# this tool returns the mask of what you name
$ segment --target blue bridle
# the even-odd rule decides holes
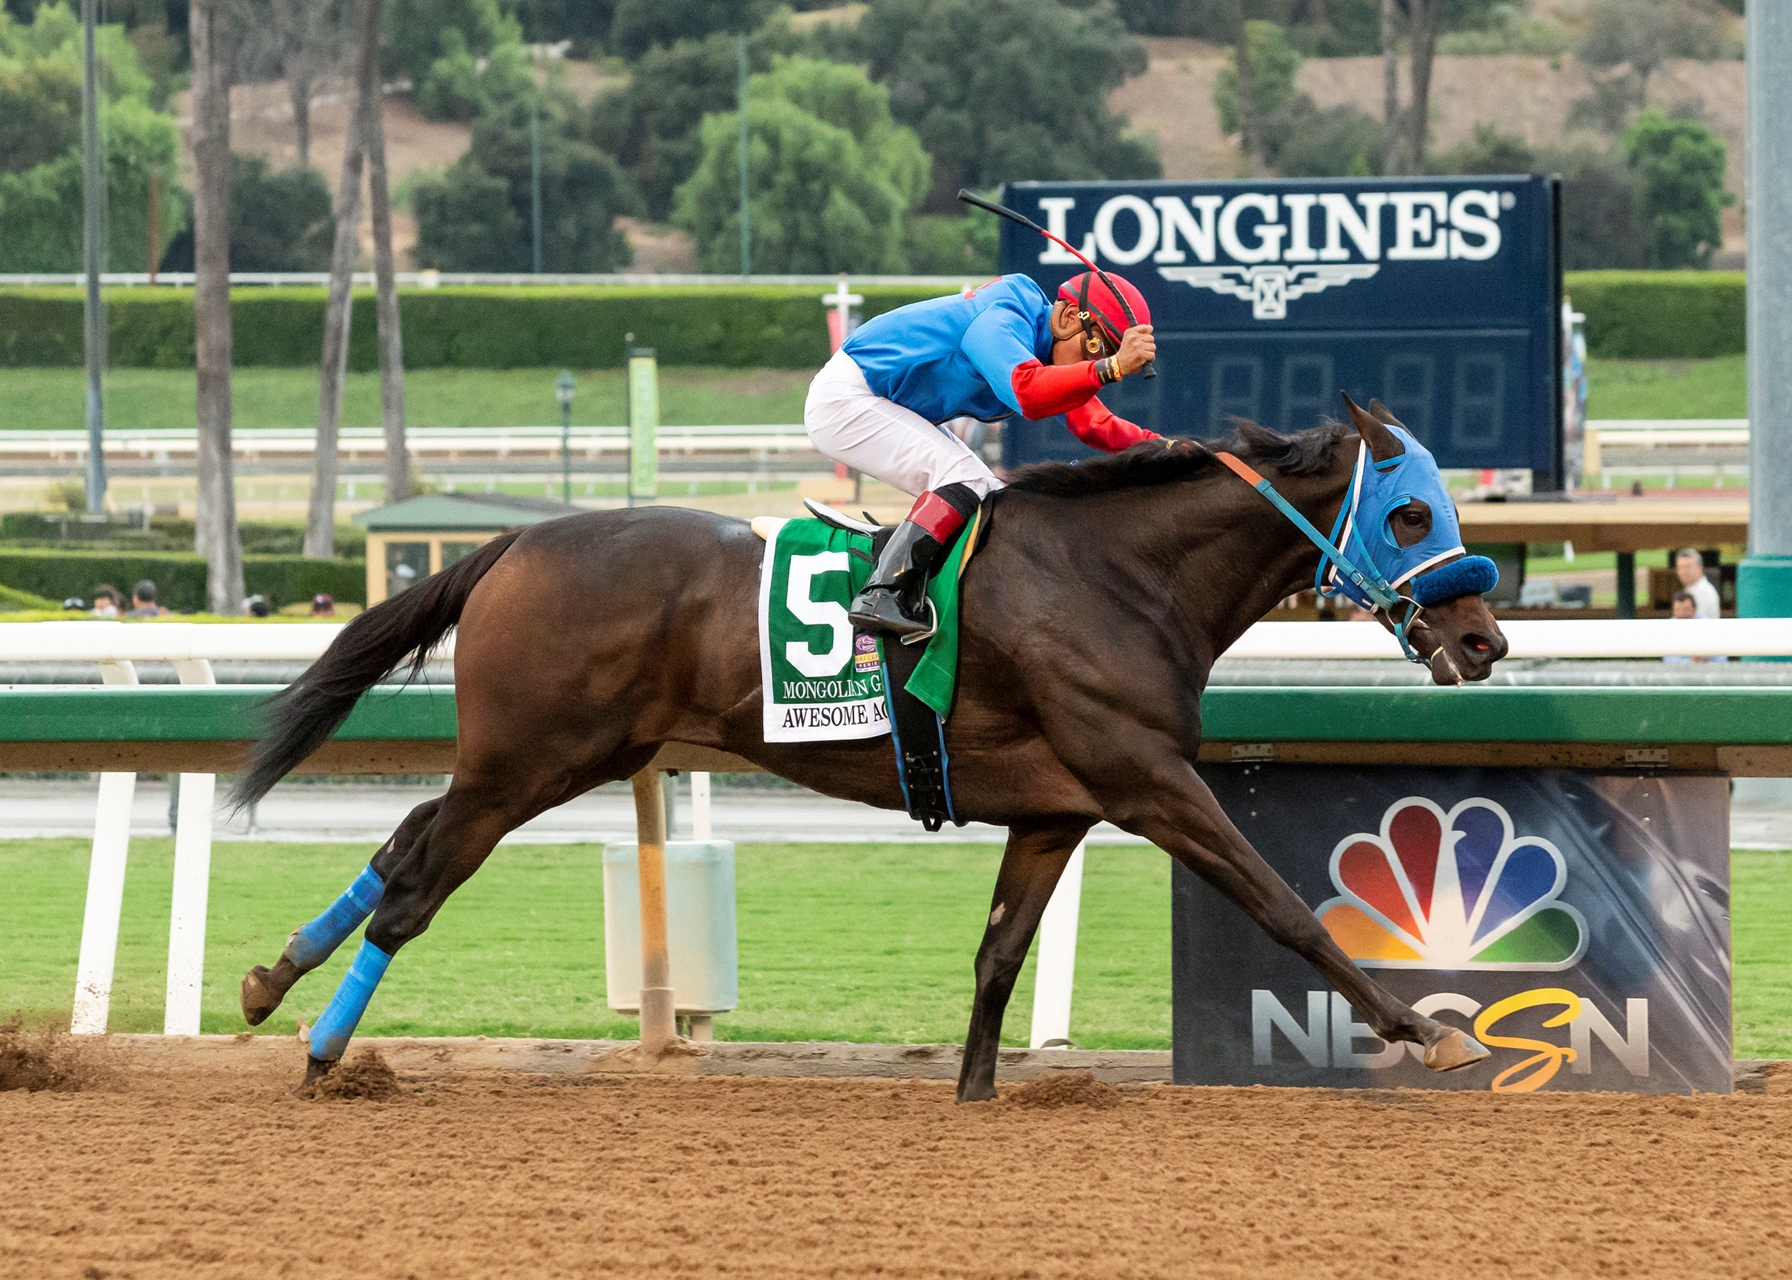
[[[1366,444],[1362,443],[1349,492],[1328,538],[1258,473],[1229,452],[1215,455],[1281,511],[1321,552],[1314,588],[1325,599],[1342,595],[1365,608],[1385,616],[1407,659],[1424,665],[1428,660],[1416,651],[1407,633],[1426,607],[1491,589],[1498,581],[1497,567],[1485,556],[1465,556],[1455,508],[1432,455],[1401,426],[1386,425],[1404,447],[1400,455],[1375,463]],[[1427,537],[1411,547],[1401,547],[1388,525],[1391,514],[1416,498],[1429,504],[1434,519]],[[1398,588],[1411,581],[1411,595],[1402,595]],[[1365,528],[1375,531],[1367,541],[1362,534]]]

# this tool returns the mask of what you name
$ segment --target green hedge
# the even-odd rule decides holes
[[[587,287],[452,287],[402,290],[406,367],[533,368],[542,367],[601,368],[621,365],[627,332],[668,366],[815,368],[829,355],[818,287],[724,286],[697,287],[591,286]],[[1742,272],[1571,272],[1564,283],[1577,309],[1585,313],[1590,355],[1603,358],[1699,358],[1745,351],[1744,288]],[[320,358],[324,289],[242,288],[233,299],[234,357],[237,366],[315,366]],[[112,289],[107,291],[110,362],[117,367],[191,368],[194,358],[191,290]],[[81,297],[75,288],[0,289],[0,366],[80,365],[82,358]],[[370,292],[356,293],[351,330],[350,368],[376,369],[374,302]],[[937,289],[862,288],[867,316],[938,294]]]
[[[1745,274],[1741,272],[1656,272],[1605,271],[1567,274],[1563,283],[1576,309],[1586,315],[1585,329],[1590,356],[1614,359],[1687,359],[1739,354],[1746,350]]]
[[[204,560],[196,554],[0,549],[0,585],[58,602],[70,596],[90,600],[97,586],[110,583],[128,597],[134,584],[146,578],[157,583],[159,603],[176,612],[195,612],[205,608],[207,571]],[[276,609],[325,592],[344,602],[364,603],[366,580],[365,560],[314,560],[293,556],[247,556],[244,563],[246,591],[267,597]]]
[[[635,345],[654,348],[662,365],[813,368],[827,361],[829,351],[821,288],[741,286],[657,288],[629,287],[405,289],[401,305],[407,368],[619,367],[624,360],[625,335],[633,332]],[[320,288],[240,288],[233,297],[233,356],[236,366],[315,366],[320,359],[325,291]],[[110,363],[116,367],[190,368],[194,361],[194,330],[190,289],[107,289]],[[0,289],[0,366],[79,365],[82,361],[81,296],[74,288]],[[376,326],[372,292],[357,291],[351,322],[350,368],[377,369]],[[867,315],[940,294],[938,289],[863,288]]]

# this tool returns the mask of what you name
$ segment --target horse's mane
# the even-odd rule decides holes
[[[1309,475],[1328,467],[1338,442],[1355,431],[1332,419],[1311,430],[1284,434],[1242,418],[1233,418],[1233,436],[1209,446],[1199,442],[1175,438],[1147,441],[1119,453],[1071,463],[1059,462],[1036,463],[1017,470],[1008,480],[1009,489],[1065,497],[1103,493],[1115,490],[1159,485],[1192,477],[1218,465],[1212,450],[1229,451],[1260,470],[1267,469],[1285,476]]]

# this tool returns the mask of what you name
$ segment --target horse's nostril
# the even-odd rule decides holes
[[[1493,648],[1491,641],[1486,637],[1477,633],[1469,633],[1462,638],[1462,643],[1465,649],[1478,655],[1488,654]]]

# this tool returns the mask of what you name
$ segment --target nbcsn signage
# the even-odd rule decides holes
[[[1304,429],[1337,410],[1339,390],[1384,400],[1447,467],[1555,467],[1558,282],[1554,231],[1555,187],[1549,178],[1515,177],[1296,180],[1212,183],[1015,183],[1003,188],[1005,201],[1135,284],[1147,298],[1159,341],[1158,379],[1131,379],[1102,393],[1112,409],[1164,434],[1217,437],[1240,415],[1283,430]],[[1050,293],[1082,267],[1065,249],[1016,225],[1001,227],[1000,269],[1032,275]],[[1086,453],[1062,427],[1014,423],[1003,426],[1004,460],[1009,465]]]
[[[1339,892],[1316,911],[1332,938],[1362,967],[1460,971],[1557,972],[1572,969],[1588,949],[1587,924],[1579,910],[1559,899],[1568,877],[1564,857],[1548,839],[1517,836],[1505,808],[1485,798],[1466,799],[1446,812],[1429,799],[1413,795],[1387,808],[1378,834],[1354,834],[1337,843],[1330,860],[1331,881]],[[1591,1073],[1591,1039],[1596,1036],[1634,1077],[1649,1075],[1648,999],[1629,998],[1622,1032],[1592,1004],[1564,986],[1551,985],[1519,991],[1486,1005],[1462,993],[1434,991],[1413,1004],[1426,1017],[1447,1011],[1472,1019],[1472,1033],[1491,1049],[1522,1049],[1531,1055],[1497,1070],[1489,1086],[1496,1092],[1530,1092],[1547,1084],[1566,1063],[1572,1072]],[[1382,1069],[1420,1052],[1416,1045],[1382,1045],[1374,1052],[1357,1052],[1356,1041],[1376,1038],[1339,994],[1308,991],[1307,1025],[1302,1027],[1269,990],[1252,990],[1252,1056],[1261,1066],[1273,1060],[1273,1031],[1279,1029],[1308,1063]],[[1502,1023],[1525,1010],[1547,1010],[1541,1030],[1568,1029],[1556,1041],[1504,1033]]]
[[[1414,1087],[1530,1092],[1543,1088],[1728,1091],[1731,1053],[1728,935],[1728,794],[1722,777],[1594,774],[1568,770],[1368,768],[1266,764],[1200,766],[1201,775],[1241,832],[1314,911],[1332,941],[1384,988],[1419,1012],[1465,1028],[1493,1052],[1488,1062],[1440,1077],[1422,1067],[1416,1046],[1384,1043],[1300,957],[1272,942],[1220,895],[1184,870],[1175,875],[1173,905],[1176,1080],[1180,1083]]]

